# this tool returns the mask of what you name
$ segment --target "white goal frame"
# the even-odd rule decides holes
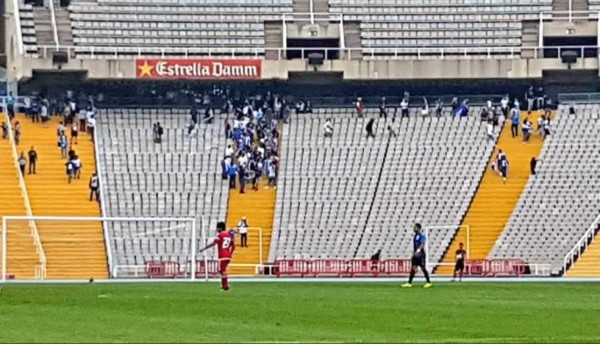
[[[465,252],[466,250],[467,254],[466,260],[470,258],[470,225],[441,225],[439,226],[431,226],[425,227],[426,242],[425,245],[425,252],[427,252],[426,259],[426,267],[434,267],[447,265],[454,266],[454,263],[445,263],[441,262],[435,263],[430,263],[429,260],[430,251],[429,248],[429,234],[431,230],[441,230],[451,228],[457,228],[457,232],[455,234],[462,228],[466,228]],[[452,243],[452,241],[449,245],[448,250]],[[455,240],[456,236],[454,236],[453,241]],[[442,255],[442,260],[444,257]]]
[[[191,244],[191,267],[190,280],[196,280],[195,266],[197,258],[197,231],[197,219],[188,217],[187,218],[169,217],[93,217],[71,216],[2,216],[2,233],[1,237],[2,257],[1,280],[4,284],[7,280],[7,265],[8,249],[7,236],[8,226],[10,221],[26,221],[32,223],[36,221],[68,221],[91,222],[101,222],[105,246],[106,250],[109,279],[114,278],[113,273],[116,267],[113,261],[112,248],[110,242],[110,238],[106,224],[108,222],[174,222],[191,223],[192,227]],[[36,279],[44,280],[46,277],[46,256],[36,270]],[[206,244],[207,240],[204,216],[200,216],[202,241]],[[43,244],[41,239],[35,242],[37,250],[43,250]],[[208,266],[208,257],[206,251],[203,254],[205,266]],[[205,274],[204,279],[208,282],[208,269],[205,269]],[[38,272],[39,267],[44,271]]]

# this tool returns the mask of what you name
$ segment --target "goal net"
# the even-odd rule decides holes
[[[427,239],[425,248],[428,253],[428,260],[427,265],[432,271],[437,269],[437,273],[446,273],[444,270],[449,268],[436,269],[439,267],[454,267],[454,250],[458,247],[458,243],[464,243],[464,249],[467,253],[467,258],[470,257],[470,227],[467,225],[442,225],[440,226],[430,226],[425,228],[425,232]]]
[[[216,269],[216,263],[213,250],[199,255],[197,251],[207,243],[207,231],[204,225],[204,218],[140,218],[82,217],[50,217],[46,216],[20,217],[2,217],[1,269],[3,282],[9,279],[93,279],[120,278],[171,278],[208,279],[211,268]]]

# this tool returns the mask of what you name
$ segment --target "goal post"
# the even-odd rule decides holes
[[[427,267],[435,268],[439,266],[454,265],[454,261],[452,258],[452,262],[443,262],[445,256],[451,253],[446,250],[450,250],[453,242],[462,242],[467,255],[466,259],[470,258],[470,225],[440,225],[438,226],[431,226],[425,227],[425,234],[427,238],[425,246],[425,249],[427,253]]]
[[[194,280],[200,277],[208,281],[209,273],[207,268],[215,253],[210,250],[198,255],[198,250],[208,242],[206,224],[204,217],[90,217],[32,216],[6,216],[2,218],[1,273],[2,282],[8,279],[77,279],[136,278],[179,278]],[[41,266],[38,250],[45,252],[44,271],[37,274],[36,270]],[[37,242],[28,228],[33,221],[36,225],[39,238]]]

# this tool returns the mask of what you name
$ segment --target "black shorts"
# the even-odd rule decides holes
[[[426,259],[425,254],[422,254],[418,255],[413,255],[411,259],[412,266],[414,267],[418,267],[425,268],[426,264]]]
[[[455,266],[455,271],[460,271],[464,270],[465,264],[464,266],[464,261],[462,258],[461,260],[457,260]]]

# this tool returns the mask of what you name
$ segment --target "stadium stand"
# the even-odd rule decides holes
[[[494,54],[509,55],[519,51],[521,44],[523,20],[538,19],[540,12],[552,10],[552,0],[502,0],[498,1],[470,0],[453,0],[449,1],[431,0],[419,1],[419,5],[409,0],[329,0],[330,12],[343,14],[346,21],[360,21],[362,48],[389,48],[389,54],[382,53],[381,58],[387,58],[398,47],[400,51],[412,48],[427,48],[447,47],[445,48],[495,47]],[[461,49],[456,50],[459,54]]]
[[[98,145],[101,168],[101,179],[105,200],[105,215],[116,217],[195,217],[199,220],[204,215],[211,236],[218,221],[223,221],[226,215],[228,191],[227,184],[221,180],[220,161],[224,155],[225,139],[222,128],[218,125],[200,124],[197,138],[188,138],[184,132],[189,120],[186,110],[180,109],[113,109],[100,111],[98,115]],[[109,239],[113,254],[113,264],[134,267],[143,267],[147,261],[167,261],[185,264],[190,260],[191,240],[189,228],[165,230],[165,223],[115,223],[108,224]],[[163,143],[153,143],[152,128],[154,122],[159,122],[164,128]],[[132,273],[134,269],[124,269],[120,271],[122,276]],[[215,122],[220,124],[223,119],[216,115]],[[203,245],[198,235],[198,245]],[[181,225],[173,222],[171,226]]]
[[[238,0],[225,2],[213,0],[171,2],[169,1],[101,0],[97,2],[74,0],[69,7],[72,24],[75,47],[94,47],[94,54],[110,53],[116,47],[123,49],[123,54],[137,55],[140,48],[148,48],[148,56],[160,55],[162,48],[189,48],[189,55],[203,55],[207,53],[207,47],[211,48],[211,55],[231,54],[231,48],[236,48],[236,55],[249,55],[264,54],[265,42],[265,30],[264,21],[273,20],[281,20],[281,13],[292,11],[292,0]],[[90,53],[90,48],[78,49],[84,55]]]
[[[577,116],[568,115],[568,106],[561,106],[551,137],[546,141],[541,154],[536,176],[531,176],[506,227],[491,253],[490,258],[520,257],[530,263],[540,263],[551,264],[553,270],[558,271],[562,268],[564,256],[570,251],[600,213],[600,204],[589,197],[600,194],[600,185],[597,181],[597,173],[600,169],[598,154],[600,147],[596,134],[600,128],[598,117],[600,105],[596,104],[577,105]]]
[[[274,232],[270,260],[286,258],[366,258],[380,248],[386,257],[410,257],[412,228],[417,219],[425,226],[451,226],[447,230],[430,232],[430,261],[439,261],[457,228],[450,228],[459,225],[474,194],[493,147],[486,139],[484,125],[476,115],[458,119],[452,116],[402,119],[393,124],[399,137],[390,139],[382,119],[378,120],[376,139],[367,139],[365,133],[366,118],[354,118],[348,109],[319,110],[316,114],[293,118],[284,131],[284,137],[288,137],[283,145],[281,176],[281,185],[278,190]],[[323,126],[327,117],[333,118],[335,133],[331,139],[323,137]]]
[[[499,174],[490,168],[486,170],[476,193],[462,222],[470,227],[469,236],[470,241],[469,254],[469,259],[485,259],[490,253],[496,241],[503,231],[525,187],[530,175],[530,159],[539,155],[544,141],[538,135],[534,135],[525,146],[520,136],[513,138],[511,131],[511,122],[507,121],[497,141],[496,148],[491,161],[495,161],[500,148],[507,155],[509,163],[508,180],[505,184]],[[444,261],[450,266],[442,266],[436,271],[440,274],[451,274],[456,251],[460,242],[466,241],[466,232],[462,227],[445,254]],[[528,118],[535,123],[538,117],[536,112]],[[525,111],[521,115],[521,121],[528,117]],[[493,216],[489,216],[491,211],[495,212]]]
[[[55,116],[46,127],[34,122],[20,114],[17,118],[22,123],[23,133],[19,150],[27,152],[33,146],[37,152],[39,157],[37,174],[28,175],[25,179],[34,216],[100,216],[100,208],[97,203],[88,201],[89,194],[88,181],[96,166],[93,143],[88,135],[81,132],[78,143],[71,146],[81,160],[82,164],[81,178],[74,180],[71,184],[67,183],[65,160],[61,159],[60,152],[57,148],[57,127],[60,120]],[[36,224],[48,262],[47,278],[106,278],[108,274],[102,226],[97,222],[91,222],[41,221],[37,220]]]
[[[31,278],[35,277],[35,269],[39,261],[30,231],[26,223],[14,223],[9,229],[7,233],[7,251],[14,254],[7,254],[7,274],[12,277],[17,278]],[[22,216],[26,215],[26,209],[19,182],[18,171],[14,163],[7,163],[14,161],[11,141],[2,139],[0,142],[0,159],[6,163],[0,164],[0,189],[2,192],[2,197],[0,197],[0,216]],[[1,115],[2,119],[0,122],[7,120],[7,115]],[[0,245],[0,254],[3,248]]]
[[[20,14],[21,30],[23,39],[23,43],[24,47],[26,53],[30,55],[36,56],[38,52],[37,49],[37,42],[35,26],[34,22],[34,18],[33,7],[29,4],[24,4],[19,9]]]

